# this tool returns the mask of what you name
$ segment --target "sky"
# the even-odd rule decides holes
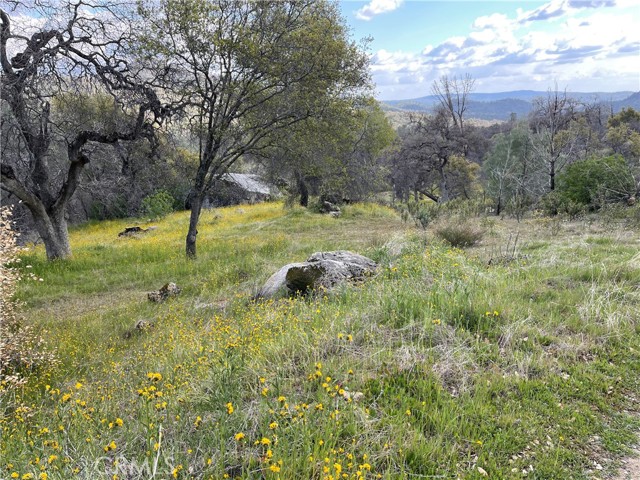
[[[381,100],[409,99],[430,95],[433,82],[445,75],[449,77],[471,75],[475,82],[474,91],[490,93],[517,90],[546,90],[556,88],[576,92],[640,91],[640,0],[549,0],[545,1],[477,0],[379,0],[362,1],[342,0],[340,6],[354,40],[372,37],[369,47],[371,76],[376,86],[376,97]]]

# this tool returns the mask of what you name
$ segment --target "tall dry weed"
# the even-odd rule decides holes
[[[0,396],[9,391],[25,383],[29,374],[44,365],[52,365],[56,363],[54,355],[46,349],[43,338],[34,331],[33,327],[25,325],[20,321],[19,313],[21,305],[15,298],[17,284],[21,277],[21,273],[17,266],[20,262],[19,254],[20,249],[16,241],[16,234],[12,227],[11,216],[11,209],[7,207],[0,207]],[[32,280],[41,280],[32,274],[26,276]]]

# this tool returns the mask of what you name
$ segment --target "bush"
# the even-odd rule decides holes
[[[413,219],[416,226],[426,229],[431,222],[437,218],[438,214],[438,204],[431,202],[428,203],[415,201],[409,201],[406,205],[406,212],[401,213],[403,220],[406,221],[409,216]]]
[[[7,392],[25,383],[29,373],[35,371],[42,366],[51,366],[56,363],[53,355],[45,349],[43,340],[31,327],[22,325],[17,317],[20,305],[14,298],[17,283],[21,277],[20,272],[15,266],[19,261],[18,254],[20,250],[16,242],[16,235],[12,227],[11,216],[11,210],[3,206],[0,210],[0,396]],[[32,274],[27,277],[33,280],[40,280]]]
[[[548,193],[541,198],[538,206],[545,216],[566,215],[572,220],[577,218],[583,215],[587,209],[587,205],[576,201],[564,195],[562,191],[557,190]]]
[[[558,191],[564,203],[568,204],[573,203],[587,206],[592,209],[599,209],[605,204],[623,201],[634,195],[636,188],[634,178],[628,166],[623,158],[619,156],[611,156],[603,158],[593,158],[578,162],[568,166],[564,173],[558,178]]]
[[[157,219],[167,215],[174,211],[174,205],[175,201],[172,195],[165,190],[158,190],[157,192],[144,198],[141,207],[141,212],[143,216],[153,219]]]
[[[481,241],[484,235],[483,231],[469,225],[461,224],[456,224],[448,223],[436,229],[436,235],[443,239],[455,248],[466,248],[474,245]]]

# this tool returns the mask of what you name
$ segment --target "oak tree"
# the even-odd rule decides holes
[[[184,115],[197,139],[199,162],[189,200],[191,212],[185,252],[192,257],[196,255],[197,226],[206,193],[229,168],[245,155],[259,154],[272,146],[273,132],[289,128],[297,123],[321,113],[331,100],[355,95],[368,86],[367,58],[358,45],[349,40],[346,27],[336,5],[325,1],[303,0],[265,0],[250,2],[239,0],[163,0],[142,4],[141,11],[148,27],[140,39],[150,69],[160,64],[165,70],[168,81],[163,84],[165,94],[184,106]]]
[[[56,0],[8,1],[9,9],[0,9],[0,66],[2,73],[0,92],[2,103],[2,128],[4,139],[2,154],[2,188],[18,197],[31,213],[37,230],[44,243],[48,259],[64,258],[71,254],[65,214],[70,200],[79,185],[82,171],[91,160],[91,147],[96,144],[114,144],[143,136],[152,137],[153,128],[163,116],[163,108],[148,79],[140,80],[134,65],[129,62],[127,52],[131,45],[132,14],[115,1]],[[52,110],[52,100],[63,93],[71,92],[98,93],[109,95],[122,113],[117,122],[105,121],[80,125],[70,130],[59,125]],[[23,18],[26,12],[36,26],[15,25],[12,19]]]

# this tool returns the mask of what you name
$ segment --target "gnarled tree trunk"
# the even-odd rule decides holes
[[[43,215],[41,212],[36,213],[32,210],[31,211],[36,228],[45,246],[47,258],[50,260],[65,258],[71,256],[71,250],[66,219],[63,212],[54,215],[50,215],[45,211]]]

